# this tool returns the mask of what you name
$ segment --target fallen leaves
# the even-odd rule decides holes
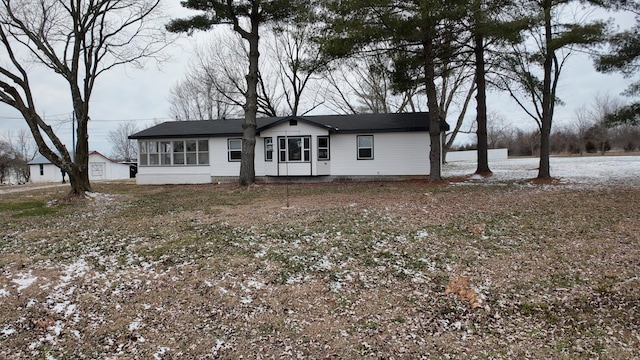
[[[382,358],[541,358],[602,357],[621,359],[640,357],[637,278],[638,236],[632,227],[640,220],[638,191],[610,189],[606,191],[508,186],[475,188],[427,185],[418,183],[291,185],[292,208],[283,210],[279,201],[284,189],[272,184],[239,191],[234,186],[152,187],[106,187],[105,192],[126,192],[117,196],[97,196],[84,202],[64,205],[66,210],[41,221],[0,219],[0,275],[0,357],[11,359],[38,357],[139,358],[325,358],[377,357]]]
[[[481,306],[483,302],[481,295],[477,291],[476,289],[472,288],[467,277],[461,276],[454,276],[448,283],[445,288],[444,295],[453,294],[457,295],[460,300],[461,301],[469,303],[469,304],[473,310]]]

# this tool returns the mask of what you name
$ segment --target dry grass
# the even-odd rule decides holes
[[[0,358],[138,358],[142,359],[273,358],[476,358],[483,359],[544,358],[565,359],[592,358],[623,359],[640,358],[640,252],[640,193],[637,188],[578,189],[560,184],[429,184],[421,182],[291,185],[288,209],[285,185],[266,185],[244,188],[228,185],[147,187],[121,184],[95,185],[98,193],[88,201],[62,201],[64,188],[3,195],[0,203]],[[482,304],[474,309],[467,298],[445,293],[445,286],[457,275],[468,281]]]

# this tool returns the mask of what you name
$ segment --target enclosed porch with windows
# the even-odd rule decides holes
[[[210,158],[209,153],[209,139],[164,139],[160,140],[139,140],[139,153],[137,182],[149,184],[162,184],[167,182],[179,184],[204,183],[211,182]]]
[[[268,129],[261,131],[260,136],[264,145],[264,176],[282,177],[293,176],[297,177],[306,176],[321,176],[330,174],[330,165],[329,161],[330,147],[329,133],[326,129],[294,120],[290,120]]]

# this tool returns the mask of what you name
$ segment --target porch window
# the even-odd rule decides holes
[[[265,138],[264,140],[265,154],[265,161],[272,161],[273,159],[273,138]]]
[[[209,141],[207,140],[198,140],[197,144],[198,146],[198,165],[208,165],[209,163],[209,151],[208,147]]]
[[[160,164],[164,166],[171,165],[172,150],[172,143],[169,141],[161,141],[160,144]]]
[[[171,166],[194,165],[209,165],[208,140],[188,139],[190,140],[160,141],[140,141],[140,166]]]
[[[185,142],[185,150],[186,161],[187,165],[196,165],[197,163],[197,141],[195,140],[188,140],[186,141]]]
[[[327,136],[317,137],[318,143],[318,160],[329,160],[330,158],[329,137]]]
[[[161,164],[160,163],[159,152],[159,142],[155,141],[150,141],[147,143],[148,157],[148,165],[152,166]]]
[[[185,163],[184,145],[184,141],[174,141],[173,144],[173,164],[176,165],[184,165]]]
[[[242,139],[228,139],[228,161],[233,162],[240,161],[241,159],[242,145]]]
[[[305,137],[282,137],[278,138],[279,145],[278,148],[280,162],[310,162],[310,136]]]
[[[373,135],[361,135],[357,137],[357,160],[366,160],[373,159]]]

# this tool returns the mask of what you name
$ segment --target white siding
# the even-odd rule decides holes
[[[110,180],[121,180],[130,178],[130,166],[126,164],[122,164],[114,162],[107,158],[97,153],[91,153],[89,156],[89,181]],[[62,175],[60,170],[57,166],[50,164],[43,164],[44,175],[40,175],[40,164],[30,165],[31,178],[31,182],[35,183],[50,182],[62,182]],[[68,174],[64,179],[69,180]]]
[[[261,174],[257,174],[259,166],[256,166],[256,176],[284,176],[289,175],[293,176],[324,175],[328,175],[327,166],[322,166],[320,172],[318,171],[317,148],[317,137],[330,135],[328,130],[320,127],[308,124],[302,121],[298,121],[296,125],[291,125],[288,121],[279,125],[261,132],[256,144],[256,164],[265,164],[259,167],[265,171]],[[289,163],[288,164],[278,162],[278,137],[283,137],[285,136],[311,136],[310,151],[311,149],[310,163]],[[274,151],[273,162],[264,162],[264,138],[273,137]]]
[[[175,184],[198,184],[211,183],[211,171],[209,166],[163,166],[139,166],[136,178],[136,184],[142,185]]]
[[[43,164],[43,175],[40,175],[40,164],[35,164],[33,165],[29,165],[30,173],[30,181],[33,183],[56,182],[62,182],[62,174],[59,168],[52,164]],[[68,175],[64,177],[68,182]]]
[[[331,135],[330,141],[331,145],[331,176],[348,176],[425,175],[429,175],[429,150],[430,140],[428,132],[405,132],[399,133],[351,134],[343,134]],[[357,160],[357,135],[373,135],[373,160]]]
[[[237,139],[240,137],[233,137],[225,138],[219,137],[221,138],[211,138],[209,142],[210,172],[210,176],[228,177],[233,176],[239,176],[240,166],[240,161],[229,161],[228,156],[228,139]]]
[[[126,164],[122,164],[114,162],[98,154],[93,153],[89,155],[89,177],[90,181],[99,180],[122,180],[130,178],[130,166]]]
[[[428,132],[415,132],[359,134],[329,134],[328,130],[299,121],[298,125],[292,126],[287,122],[273,128],[263,131],[256,137],[255,154],[255,168],[257,177],[270,176],[317,176],[321,175],[342,176],[424,176],[429,174],[429,149],[430,141]],[[209,166],[142,166],[138,167],[137,184],[186,184],[209,183],[218,179],[238,178],[240,170],[240,161],[229,161],[228,140],[239,137],[221,137],[209,139]],[[310,162],[302,162],[278,163],[278,136],[311,136],[310,151],[311,149]],[[373,160],[357,160],[357,135],[373,135]],[[329,136],[330,159],[318,161],[317,156],[318,136]],[[265,161],[264,140],[267,136],[274,139],[273,161]]]

